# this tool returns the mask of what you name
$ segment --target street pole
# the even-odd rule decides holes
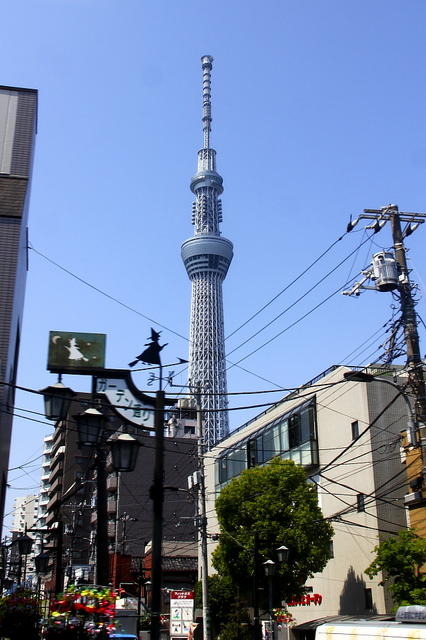
[[[253,560],[254,564],[253,579],[253,623],[254,621],[253,630],[254,640],[261,640],[261,632],[259,610],[259,568],[258,535],[255,531],[253,541]]]
[[[268,602],[269,616],[271,636],[272,640],[274,640],[274,634],[275,634],[273,614],[272,610],[273,606],[273,578],[270,574],[270,576],[268,576]]]
[[[142,598],[142,585],[144,581],[143,560],[142,556],[139,559],[138,583],[138,589],[137,612],[137,636],[139,639],[140,625],[141,610]],[[145,607],[146,605],[146,597],[145,599]]]
[[[96,525],[96,554],[95,577],[95,584],[103,586],[107,586],[109,582],[109,572],[108,533],[107,491],[106,486],[107,477],[106,466],[107,452],[102,445],[97,448],[96,457],[96,492],[97,490],[96,503],[97,516]]]
[[[56,544],[55,563],[55,585],[54,590],[56,594],[61,593],[64,587],[64,572],[62,556],[63,552],[63,537],[64,527],[58,509],[57,512]]]
[[[210,616],[208,586],[208,560],[207,537],[206,497],[204,466],[204,452],[203,423],[201,403],[201,391],[199,385],[197,385],[196,400],[197,422],[198,458],[198,484],[199,488],[198,501],[199,525],[199,531],[201,546],[201,571],[203,623],[203,640],[210,640],[211,636],[210,627]]]
[[[153,501],[153,525],[152,548],[152,596],[151,604],[152,608],[151,617],[151,640],[160,640],[161,617],[162,561],[163,510],[164,492],[164,416],[165,396],[164,392],[161,388],[161,375],[160,378],[160,388],[156,393],[155,430],[155,459],[153,484],[151,490],[151,497]]]
[[[415,306],[412,295],[406,258],[406,250],[404,245],[399,212],[397,208],[391,214],[392,235],[395,252],[395,258],[399,266],[401,277],[401,281],[399,287],[401,302],[401,309],[407,353],[407,360],[409,380],[409,384],[413,391],[415,399],[415,412],[418,426],[425,422],[426,414],[425,381],[424,382],[423,365],[420,350],[420,343],[417,328],[417,321],[416,317]]]

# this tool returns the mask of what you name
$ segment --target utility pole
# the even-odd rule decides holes
[[[366,209],[356,220],[348,222],[347,231],[351,231],[360,219],[368,219],[373,221],[366,228],[378,233],[389,221],[391,226],[394,254],[383,252],[373,255],[372,268],[363,271],[364,278],[353,286],[350,291],[342,292],[348,295],[359,295],[361,289],[374,289],[380,291],[398,290],[400,305],[400,321],[403,329],[406,355],[406,368],[408,376],[408,385],[411,390],[414,402],[414,414],[415,424],[413,429],[408,425],[404,448],[407,459],[407,476],[410,486],[410,491],[404,498],[404,504],[409,507],[409,525],[417,530],[419,537],[426,538],[426,404],[424,372],[420,349],[420,342],[417,327],[417,318],[407,262],[404,239],[415,231],[419,225],[426,221],[426,213],[408,212],[400,212],[397,206],[392,204],[378,209]],[[375,286],[367,286],[363,283],[371,279]],[[397,327],[392,339],[395,344]],[[402,230],[401,222],[405,224]]]
[[[254,640],[260,640],[262,636],[261,624],[260,623],[259,600],[259,541],[257,532],[255,532],[253,539],[253,560],[254,564],[253,577],[253,633]]]
[[[367,219],[375,221],[366,228],[373,229],[376,234],[388,221],[391,225],[393,244],[398,273],[398,280],[396,287],[399,292],[402,324],[404,329],[404,337],[406,346],[408,379],[415,401],[415,413],[418,431],[420,431],[420,438],[426,434],[422,433],[426,419],[426,405],[425,384],[419,337],[417,329],[417,321],[414,302],[406,257],[406,251],[404,243],[404,239],[416,230],[418,226],[426,221],[426,213],[406,212],[400,212],[396,205],[392,204],[378,209],[367,209],[354,220],[348,224],[347,231],[351,231],[361,219]],[[359,295],[359,289],[372,287],[363,287],[363,283],[372,276],[372,272],[362,272],[367,276],[361,283],[357,283],[350,292],[344,293]],[[405,223],[406,227],[402,231],[401,222]]]
[[[160,618],[161,614],[162,562],[163,513],[164,491],[164,418],[165,395],[164,391],[160,388],[156,393],[155,432],[155,459],[153,484],[151,488],[151,496],[153,503],[153,525],[152,548],[152,595],[151,606],[152,610],[151,627],[151,640],[159,640],[161,624]]]
[[[204,450],[205,452],[204,439],[203,420],[201,402],[201,387],[197,384],[196,391],[197,433],[198,449],[198,506],[199,528],[201,559],[201,573],[203,612],[203,640],[210,640],[211,636],[208,585],[208,560],[207,537],[206,498],[204,463]]]
[[[108,531],[107,492],[106,486],[107,476],[106,466],[107,452],[102,444],[97,447],[96,456],[96,509],[97,513],[96,528],[96,553],[95,576],[95,584],[100,585],[108,585],[109,581],[109,562],[108,539]]]
[[[390,221],[392,230],[392,237],[395,254],[395,258],[399,268],[399,287],[401,312],[407,353],[407,365],[409,381],[415,400],[415,413],[418,426],[423,425],[426,417],[426,408],[425,385],[422,360],[420,352],[420,343],[417,328],[417,320],[406,258],[406,251],[404,243],[404,238],[411,233],[420,224],[426,220],[426,214],[401,212],[396,205],[390,205],[379,210],[365,209],[364,214],[372,214],[384,221]],[[407,222],[407,226],[403,234],[401,226],[401,221]]]
[[[417,329],[417,322],[415,308],[411,290],[411,285],[409,277],[409,271],[407,267],[406,253],[400,218],[397,207],[395,207],[396,211],[391,214],[392,233],[395,256],[401,275],[401,282],[399,288],[401,299],[401,309],[407,353],[407,363],[409,379],[409,384],[413,392],[415,400],[415,413],[418,425],[424,425],[426,417],[426,408],[425,385],[422,358],[421,358],[419,337]]]

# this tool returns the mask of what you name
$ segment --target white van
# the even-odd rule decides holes
[[[339,622],[324,624],[317,627],[316,631],[315,640],[426,640],[426,624],[416,623],[407,623],[392,621],[358,621],[356,622]]]

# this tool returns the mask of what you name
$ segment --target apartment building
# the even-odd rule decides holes
[[[15,391],[26,279],[28,264],[27,256],[28,212],[37,115],[37,90],[0,86],[0,304],[0,378],[3,384],[0,389],[0,400],[4,408],[0,414],[0,526],[2,525],[6,490]]]
[[[207,454],[205,463],[208,524],[209,533],[219,532],[214,506],[215,499],[225,485],[245,469],[266,463],[275,456],[293,460],[304,467],[309,478],[317,487],[319,503],[325,518],[331,521],[335,531],[328,564],[322,572],[314,575],[307,583],[307,597],[296,600],[287,593],[287,602],[298,624],[303,624],[306,631],[310,622],[339,615],[368,615],[389,613],[392,605],[389,595],[380,584],[380,575],[371,581],[364,572],[372,560],[374,547],[388,536],[407,525],[407,485],[405,463],[400,451],[401,435],[407,428],[407,404],[394,385],[407,382],[397,371],[377,367],[368,369],[376,378],[371,382],[349,382],[342,377],[349,367],[333,366],[250,421],[221,441]],[[209,553],[217,543],[209,539]]]

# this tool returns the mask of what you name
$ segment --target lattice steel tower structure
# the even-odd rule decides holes
[[[195,228],[194,236],[182,244],[182,258],[192,285],[190,330],[189,373],[190,384],[201,388],[201,407],[207,411],[204,415],[204,445],[208,449],[229,432],[227,408],[227,396],[222,285],[233,256],[233,246],[230,241],[222,237],[219,226],[222,219],[222,209],[220,196],[223,191],[222,178],[216,171],[216,151],[210,147],[211,117],[211,73],[213,57],[208,56],[201,57],[203,76],[203,147],[198,153],[197,173],[193,176],[190,187],[195,196],[192,212],[192,222]]]

